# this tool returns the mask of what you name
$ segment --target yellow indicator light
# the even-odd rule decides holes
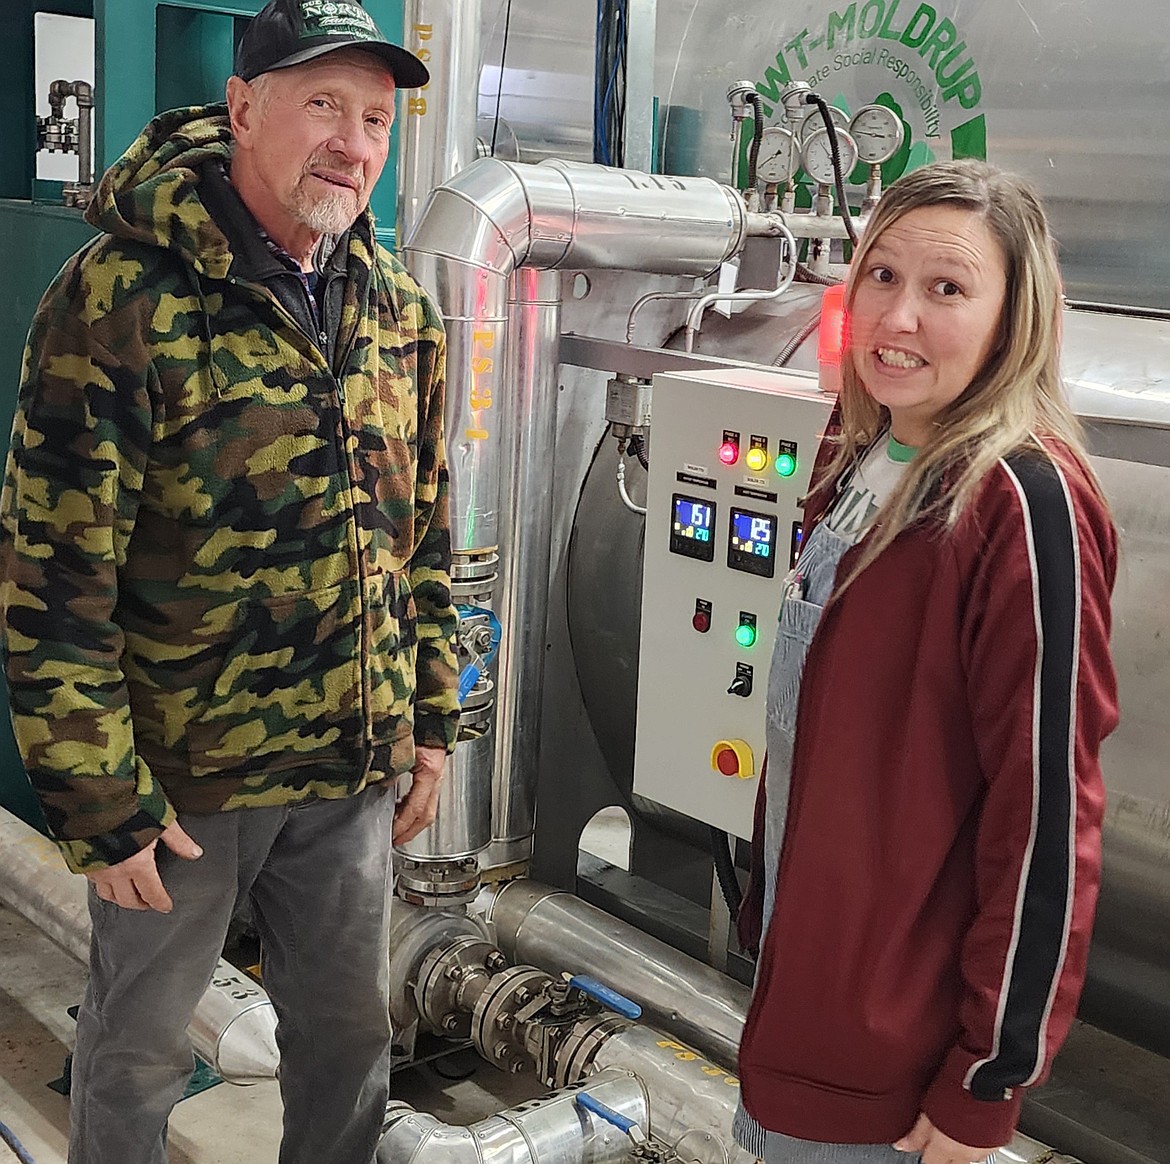
[[[745,459],[748,467],[754,471],[759,471],[765,468],[769,459],[766,450],[758,447],[752,447],[747,454]]]
[[[776,464],[776,471],[782,477],[790,477],[795,473],[797,466],[797,462],[795,457],[788,453],[782,453],[777,457]]]

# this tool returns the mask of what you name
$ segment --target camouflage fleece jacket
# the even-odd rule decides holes
[[[3,639],[15,737],[50,827],[73,870],[86,871],[122,860],[150,842],[180,811],[207,812],[346,796],[412,768],[415,743],[453,748],[458,713],[442,420],[445,341],[433,304],[399,264],[375,243],[367,215],[349,233],[345,289],[334,369],[267,288],[235,277],[231,249],[199,197],[200,168],[228,156],[230,137],[222,106],[161,114],[105,176],[87,215],[104,233],[68,262],[48,290],[32,323],[0,506]]]

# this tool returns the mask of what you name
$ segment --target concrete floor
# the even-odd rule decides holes
[[[61,1076],[64,1060],[73,1043],[73,1022],[66,1010],[81,1001],[86,979],[85,969],[21,917],[0,904],[0,1120],[15,1132],[37,1164],[65,1164],[69,1101],[47,1085]],[[281,1105],[276,1082],[244,1087],[222,1084],[178,1104],[172,1117],[169,1136],[170,1164],[270,1164],[276,1160],[280,1135]],[[504,1075],[484,1062],[470,1079],[454,1082],[441,1079],[429,1065],[394,1075],[393,1095],[449,1123],[468,1124],[544,1092],[532,1077]],[[583,847],[613,864],[628,867],[629,825],[619,808],[599,814],[582,838]],[[0,1140],[0,1162],[6,1161],[10,1151]]]

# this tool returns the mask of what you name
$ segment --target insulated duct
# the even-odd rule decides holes
[[[506,365],[505,344],[528,342],[523,335],[507,336],[508,277],[522,265],[543,271],[567,267],[632,270],[671,275],[708,275],[739,250],[747,233],[748,215],[737,192],[705,178],[672,178],[553,160],[534,166],[483,157],[434,190],[404,250],[403,259],[416,279],[435,297],[447,328],[447,432],[452,548],[454,556],[484,554],[498,546],[502,439],[495,400],[511,388],[496,379]]]
[[[499,709],[493,794],[493,867],[528,857],[535,809],[541,692],[552,519],[551,471],[555,434],[555,407],[560,298],[557,278],[535,273],[567,268],[635,270],[653,274],[705,276],[739,251],[750,229],[771,232],[767,221],[751,222],[740,194],[709,179],[667,177],[555,160],[533,166],[483,157],[435,189],[404,249],[404,262],[437,301],[448,332],[446,431],[454,585],[457,589],[493,580],[499,551],[503,574],[500,604],[503,633],[498,674]]]
[[[510,883],[496,894],[486,891],[479,898],[495,930],[500,948],[514,961],[529,961],[553,976],[566,971],[594,976],[643,1007],[646,1025],[621,1023],[598,1029],[596,1048],[587,1061],[590,1068],[629,1070],[645,1081],[651,1100],[651,1127],[655,1135],[670,1144],[705,1128],[726,1147],[730,1164],[748,1164],[751,1158],[732,1142],[730,1131],[740,1092],[738,1079],[726,1069],[734,1063],[750,996],[748,989],[577,898],[524,879]],[[1017,1131],[1008,1145],[997,1152],[997,1164],[1082,1164]],[[723,1035],[714,1040],[704,1024],[719,1024]],[[669,1032],[677,1042],[662,1037],[653,1027]],[[705,1062],[696,1051],[712,1055],[713,1063]]]
[[[477,153],[476,129],[482,18],[480,0],[405,0],[403,7],[404,45],[426,63],[431,82],[420,90],[405,93],[399,126],[400,158],[398,173],[397,239],[408,239],[430,191],[473,161]]]
[[[496,892],[485,891],[481,898],[502,950],[513,961],[532,964],[550,973],[587,972],[641,1004],[647,1020],[726,1067],[735,1066],[743,1022],[750,999],[749,988],[568,893],[525,879],[512,881]]]
[[[407,1105],[393,1102],[387,1108],[385,1132],[376,1156],[376,1164],[620,1164],[630,1158],[631,1141],[618,1128],[576,1105],[583,1092],[644,1129],[649,1128],[649,1103],[644,1084],[631,1072],[617,1069],[602,1071],[582,1083],[463,1128],[442,1123],[433,1116],[416,1112]]]
[[[87,879],[69,871],[53,842],[8,812],[0,808],[0,899],[44,932],[65,951],[88,966],[91,923],[87,903]],[[260,986],[221,958],[210,986],[195,1011],[189,1029],[194,1050],[222,1077],[232,1083],[248,1083],[275,1077],[279,1057],[275,1041],[276,1014],[268,997]]]
[[[486,857],[489,867],[507,866],[530,858],[538,767],[548,601],[548,582],[553,514],[553,453],[556,435],[561,304],[559,273],[522,267],[510,277],[508,299],[509,335],[504,372],[507,418],[503,439],[501,511],[508,517],[501,527],[499,579],[496,608],[505,631],[500,648],[499,673],[508,677],[498,687],[494,771],[500,774],[492,789],[492,847]],[[531,779],[513,779],[512,774],[531,774]]]

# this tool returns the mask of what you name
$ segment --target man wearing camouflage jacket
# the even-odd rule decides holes
[[[432,820],[445,756],[454,746],[458,712],[443,435],[444,337],[433,304],[375,238],[367,199],[387,157],[395,87],[425,84],[425,66],[383,36],[354,0],[274,0],[248,26],[223,105],[161,114],[102,179],[87,216],[103,233],[62,268],[32,322],[0,511],[4,650],[16,738],[51,830],[72,869],[89,877],[94,949],[74,1062],[70,1164],[164,1164],[167,1119],[193,1065],[185,1028],[217,962],[238,895],[249,897],[262,941],[264,980],[277,1010],[285,1120],[281,1164],[368,1164],[374,1154],[388,1091],[388,885],[391,839],[407,839]],[[395,811],[396,778],[411,771],[412,789]]]

